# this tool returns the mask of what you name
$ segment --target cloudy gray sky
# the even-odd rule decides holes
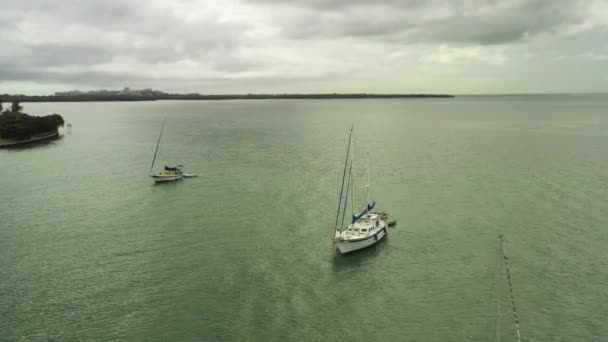
[[[172,92],[228,93],[267,92],[365,92],[400,93],[423,92],[448,93],[608,92],[608,0],[471,0],[467,1],[425,0],[220,0],[140,0],[0,0],[0,93],[48,94],[58,90],[132,87],[139,88],[149,87]]]

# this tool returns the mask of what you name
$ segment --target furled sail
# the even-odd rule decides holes
[[[353,215],[352,219],[352,223],[356,222],[358,220],[364,216],[375,207],[375,202],[371,203],[368,203],[366,209],[365,209],[360,213],[356,215]]]

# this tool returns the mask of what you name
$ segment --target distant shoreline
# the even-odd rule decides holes
[[[454,98],[455,95],[435,94],[344,94],[330,93],[332,94],[238,94],[216,95],[186,94],[167,94],[151,96],[111,95],[76,95],[72,96],[56,95],[43,96],[7,95],[2,96],[2,101],[39,102],[107,102],[130,101],[146,101],[169,100],[254,100],[275,99],[279,100],[284,99],[371,99],[412,98],[437,98],[441,99],[450,98]]]

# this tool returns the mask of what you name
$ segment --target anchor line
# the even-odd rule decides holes
[[[519,322],[518,315],[515,303],[510,272],[508,257],[507,256],[503,254],[507,276],[508,282],[509,291],[511,302],[514,320],[517,340],[519,342],[521,342],[521,338]]]

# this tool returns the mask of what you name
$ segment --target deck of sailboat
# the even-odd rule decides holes
[[[368,214],[363,217],[347,227],[343,232],[339,235],[342,240],[354,241],[363,240],[369,238],[373,236],[378,232],[387,227],[386,221],[381,220],[379,216],[375,214]]]

